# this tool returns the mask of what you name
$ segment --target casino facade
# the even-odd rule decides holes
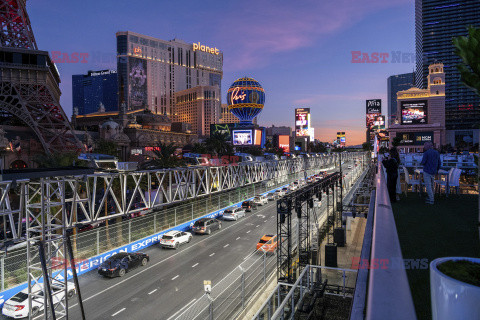
[[[394,138],[399,136],[401,139],[399,150],[407,152],[414,152],[423,150],[424,142],[431,141],[438,150],[441,146],[446,144],[445,115],[445,78],[444,65],[440,63],[429,65],[428,84],[428,89],[419,89],[414,87],[397,93],[397,113],[395,123],[389,126],[390,145]]]

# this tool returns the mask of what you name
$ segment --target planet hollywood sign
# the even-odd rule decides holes
[[[216,48],[217,47],[213,48],[203,45],[202,46],[200,42],[196,43],[193,43],[193,51],[201,51],[206,52],[212,54],[219,55],[220,51]]]

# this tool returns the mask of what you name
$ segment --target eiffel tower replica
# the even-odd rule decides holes
[[[16,117],[28,125],[38,138],[47,154],[68,150],[73,151],[84,150],[81,142],[74,134],[69,121],[59,102],[61,93],[59,87],[60,77],[55,65],[51,60],[48,51],[38,50],[26,8],[26,0],[0,0],[0,112]]]

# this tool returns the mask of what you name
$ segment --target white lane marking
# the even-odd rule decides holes
[[[225,248],[229,246],[229,244],[227,244],[223,247]]]
[[[214,253],[213,253],[209,255],[211,257],[216,254]]]
[[[256,227],[259,227],[259,225],[256,225]]]
[[[178,278],[180,276],[178,275],[177,275],[171,279],[172,281]]]
[[[154,290],[148,293],[148,295],[150,295],[157,291],[159,289],[154,289]]]
[[[111,315],[113,316],[111,317],[113,317],[124,311],[126,308],[123,308],[121,309],[115,313]]]
[[[269,220],[264,220],[264,222],[267,222]]]
[[[236,240],[239,240],[240,238],[241,237],[237,237]]]
[[[176,316],[186,309],[188,307],[194,303],[197,299],[195,297],[193,300],[188,303],[183,307],[167,319],[168,320],[176,318]]]
[[[199,263],[197,263],[193,265],[192,264],[192,268],[196,267]]]
[[[246,232],[247,234],[251,232],[251,230],[250,230]]]
[[[83,302],[90,300],[114,288],[127,281],[136,277],[154,267],[176,256],[197,246],[201,243],[209,240],[213,238],[208,237],[203,239],[184,249],[162,260],[161,260],[154,264],[147,267],[123,280],[118,282],[113,285],[102,290],[87,298],[83,299]],[[224,232],[230,228],[235,227],[235,224],[231,224],[231,225],[216,232],[214,235],[219,233]],[[77,303],[69,305],[69,309],[75,307],[79,304]],[[271,208],[271,206],[267,206],[258,210],[265,210]],[[33,319],[40,319],[44,315],[40,315]],[[253,217],[252,215],[246,217],[246,219]]]

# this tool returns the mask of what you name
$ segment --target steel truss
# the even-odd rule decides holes
[[[0,23],[1,27],[0,36],[0,42],[2,47],[11,47],[31,49],[37,50],[37,46],[25,6],[26,4],[26,0],[2,0],[0,3]]]
[[[312,253],[312,244],[317,241],[311,238],[312,229],[317,227],[315,223],[311,224],[311,215],[316,216],[314,206],[314,197],[320,200],[324,191],[328,196],[341,179],[340,173],[336,172],[320,180],[291,193],[282,198],[277,201],[277,275],[279,281],[290,283],[294,283],[296,271],[311,263]],[[297,220],[292,220],[292,213],[293,209],[297,215]],[[298,222],[296,238],[294,233],[295,227],[294,222]],[[296,259],[298,253],[298,265]]]
[[[335,156],[330,155],[321,157],[249,163],[216,167],[195,167],[129,172],[104,172],[86,175],[43,178],[37,181],[0,181],[0,216],[4,224],[3,236],[0,242],[0,249],[19,241],[27,240],[27,266],[30,295],[29,300],[35,298],[34,285],[45,281],[52,287],[67,291],[67,261],[74,259],[67,254],[66,239],[67,229],[121,216],[128,216],[139,211],[159,209],[163,206],[178,203],[183,201],[256,183],[286,179],[288,175],[302,172],[307,165],[311,168],[327,168],[335,163]],[[62,299],[55,303],[54,308],[46,309],[45,317],[52,316],[52,309],[57,318],[68,318],[68,301]],[[278,235],[293,235],[288,257],[292,257],[292,251],[305,250],[303,244],[297,247],[297,228],[294,224],[293,229],[280,231]],[[115,213],[105,214],[105,204],[110,205]],[[26,230],[20,222],[23,218],[26,222]],[[291,215],[289,222],[286,226],[292,226]],[[43,304],[49,305],[46,297]],[[292,273],[287,271],[287,275],[293,277]],[[296,262],[291,259],[289,266]],[[281,236],[282,242],[287,237]],[[42,269],[42,261],[46,262]],[[292,201],[290,212],[294,205]],[[39,245],[44,247],[39,251]]]

